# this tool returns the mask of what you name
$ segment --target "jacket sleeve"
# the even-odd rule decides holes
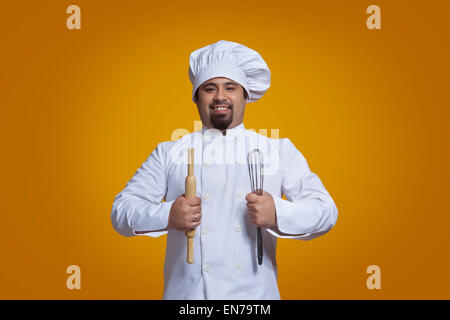
[[[134,231],[153,231],[142,235],[157,237],[167,233],[168,218],[173,201],[166,202],[162,202],[167,192],[167,181],[165,171],[166,167],[165,162],[166,154],[164,150],[164,143],[160,143],[138,170],[120,193],[115,197],[112,208],[111,217],[111,221],[114,229],[120,234],[127,237],[138,235]]]
[[[289,139],[282,139],[280,146],[280,155],[283,174],[282,192],[285,196],[287,200],[285,200],[280,197],[273,195],[276,210],[277,220],[277,226],[267,229],[272,235],[282,238],[292,238],[302,240],[310,240],[320,236],[326,233],[336,224],[338,213],[336,205],[317,175],[311,172],[306,160],[303,156],[295,147]]]

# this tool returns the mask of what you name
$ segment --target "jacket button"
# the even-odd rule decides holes
[[[237,262],[235,266],[237,270],[238,268],[238,270],[241,269],[241,263],[239,262]]]
[[[240,230],[240,225],[238,224],[237,226],[236,224],[234,228],[236,232],[240,232],[241,228]]]
[[[202,233],[203,235],[207,235],[209,231],[209,227],[205,227],[202,231]]]
[[[208,200],[210,197],[211,196],[207,193],[205,193],[204,195],[203,193],[203,198],[204,200]]]
[[[205,272],[209,272],[211,270],[211,266],[209,264],[205,264],[203,269]]]
[[[237,198],[242,198],[244,194],[242,193],[244,192],[238,191],[236,194]]]

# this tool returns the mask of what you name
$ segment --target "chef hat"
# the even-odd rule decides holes
[[[196,50],[190,54],[190,59],[189,76],[190,80],[193,85],[192,99],[195,103],[195,93],[200,85],[211,78],[222,77],[228,78],[240,84],[245,89],[248,94],[247,102],[252,102],[256,101],[263,96],[270,86],[271,74],[267,65],[259,53],[241,44],[223,40],[217,42]]]

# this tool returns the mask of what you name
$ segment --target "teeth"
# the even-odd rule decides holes
[[[229,108],[227,107],[215,107],[215,110],[226,110]]]

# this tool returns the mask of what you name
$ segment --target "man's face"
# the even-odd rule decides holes
[[[227,78],[220,77],[209,80],[203,83],[198,89],[197,107],[202,121],[205,126],[209,128],[215,128],[223,131],[235,127],[243,122],[244,111],[246,102],[244,95],[244,90],[242,86],[236,82]]]

